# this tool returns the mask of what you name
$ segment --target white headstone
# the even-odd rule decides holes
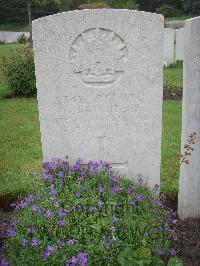
[[[7,43],[16,43],[19,37],[23,35],[27,38],[29,38],[30,34],[29,32],[12,32],[0,31],[0,41]]]
[[[160,178],[161,123],[162,117],[162,96],[163,30],[163,16],[144,12],[124,10],[111,10],[88,10],[68,12],[38,19],[33,22],[33,37],[36,71],[43,156],[44,160],[49,160],[53,157],[63,157],[67,154],[72,161],[79,157],[85,162],[89,160],[105,160],[129,178],[133,178],[140,174],[152,186],[159,184]]]
[[[179,184],[179,192],[178,213],[181,219],[189,217],[200,217],[200,17],[186,20],[185,29],[185,33],[184,62],[184,89],[183,96],[182,119],[182,151],[184,151],[184,146],[189,136],[192,132],[196,132],[197,136],[196,143],[197,144],[193,145],[194,149],[191,156],[188,156],[189,164],[182,164],[181,168]]]
[[[163,62],[165,66],[167,66],[173,63],[174,63],[174,47],[175,33],[175,29],[169,28],[164,28],[164,62]]]
[[[179,28],[181,29],[176,29],[176,60],[183,60],[184,56],[184,28]]]

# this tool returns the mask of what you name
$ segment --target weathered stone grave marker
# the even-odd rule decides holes
[[[184,58],[184,28],[179,28],[181,29],[176,29],[176,60],[183,60]]]
[[[189,164],[182,164],[180,171],[179,190],[178,213],[181,219],[189,217],[196,217],[200,216],[200,17],[186,20],[185,27],[185,35],[184,40],[185,44],[184,49],[184,91],[183,96],[182,119],[182,150],[184,150],[184,147],[189,135],[194,131],[197,135],[196,143],[194,146],[194,150],[189,158]]]
[[[164,28],[164,62],[163,62],[165,66],[167,66],[173,63],[174,63],[174,47],[175,33],[175,29],[169,28]]]
[[[67,154],[72,161],[79,157],[85,162],[89,160],[105,160],[129,178],[133,178],[141,174],[151,187],[160,182],[161,135],[162,113],[162,103],[163,77],[162,73],[163,59],[163,16],[154,14],[135,11],[108,9],[110,10],[88,10],[68,12],[42,18],[33,22],[33,39],[35,59],[41,134],[44,160],[49,160],[53,157],[63,157]]]

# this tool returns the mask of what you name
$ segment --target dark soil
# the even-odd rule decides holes
[[[166,87],[164,87],[163,94],[163,99],[166,100],[182,100],[182,90],[181,88],[179,89],[174,90],[170,88]]]
[[[179,235],[180,237],[178,245],[179,252],[178,256],[183,260],[184,266],[200,266],[200,218],[198,219],[187,219],[183,221],[178,220],[176,227]],[[167,207],[172,209],[177,212],[178,202],[178,196],[176,195],[163,195],[162,199]]]

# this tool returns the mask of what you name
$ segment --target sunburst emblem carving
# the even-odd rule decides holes
[[[128,53],[127,48],[124,42],[118,35],[111,31],[105,29],[97,28],[88,30],[79,35],[74,41],[70,50],[70,61],[72,68],[73,72],[79,76],[83,82],[94,85],[108,84],[116,81],[125,70],[127,61],[127,57]]]

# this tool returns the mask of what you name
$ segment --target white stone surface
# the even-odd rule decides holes
[[[7,43],[13,43],[17,42],[18,37],[20,37],[23,33],[28,39],[30,35],[30,33],[28,32],[12,32],[0,31],[0,41]]]
[[[184,146],[188,137],[192,132],[196,132],[197,136],[196,144],[193,146],[195,150],[194,150],[189,158],[189,165],[182,164],[181,168],[179,184],[179,190],[178,213],[181,219],[184,219],[188,217],[200,217],[200,17],[186,20],[185,28],[184,67],[184,91],[183,95],[182,118],[182,151],[184,151]]]
[[[175,29],[169,28],[164,28],[164,60],[163,64],[166,66],[170,65],[170,64],[174,63],[174,47],[175,33]]]
[[[92,160],[106,160],[129,178],[133,178],[140,174],[147,180],[150,187],[160,183],[161,132],[163,77],[162,69],[163,63],[163,16],[144,12],[124,10],[82,10],[62,13],[46,17],[33,21],[33,39],[35,59],[42,144],[44,160],[49,160],[53,157],[63,157],[67,154],[72,161],[79,157],[85,161]]]
[[[176,29],[176,60],[183,60],[184,56],[184,28],[179,28],[181,29]]]

